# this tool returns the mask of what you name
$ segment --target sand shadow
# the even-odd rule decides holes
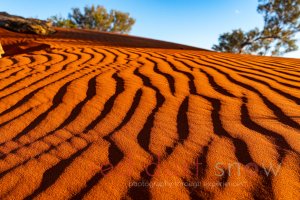
[[[32,52],[37,51],[48,49],[52,48],[51,47],[50,45],[46,44],[29,41],[28,42],[14,43],[16,44],[3,45],[3,48],[5,52],[6,53],[2,55],[2,57],[13,56],[19,54],[27,54]]]

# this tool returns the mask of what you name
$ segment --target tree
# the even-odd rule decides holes
[[[128,13],[119,12],[121,11],[112,10],[110,13],[111,18],[112,22],[112,26],[110,27],[110,31],[113,32],[115,32],[126,33],[130,31],[132,26],[134,25],[135,21],[132,17],[131,19]]]
[[[298,48],[296,44],[295,34],[300,31],[300,0],[259,0],[259,4],[257,9],[258,13],[262,14],[264,19],[264,26],[262,30],[255,28],[247,32],[240,29],[233,30],[229,32],[221,34],[219,38],[219,44],[212,47],[216,51],[236,53],[264,55],[281,55],[288,52],[296,50]]]
[[[129,13],[125,13],[120,11],[112,10],[109,12],[102,6],[96,6],[92,5],[91,7],[87,6],[83,8],[83,14],[79,8],[73,8],[71,14],[70,12],[67,19],[55,16],[51,18],[53,25],[58,27],[75,28],[75,27],[79,28],[96,30],[103,31],[122,33],[129,33],[136,20],[130,17]]]

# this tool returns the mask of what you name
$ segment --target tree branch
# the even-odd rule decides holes
[[[239,52],[240,54],[242,51],[242,50],[245,46],[253,44],[255,41],[269,39],[279,39],[282,37],[276,36],[267,36],[263,37],[261,36],[259,37],[258,37],[251,41],[249,39],[243,43],[241,44]]]

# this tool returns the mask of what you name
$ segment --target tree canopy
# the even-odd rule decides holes
[[[50,19],[54,26],[68,28],[79,28],[97,30],[102,31],[122,33],[129,33],[132,27],[135,23],[135,19],[131,18],[129,13],[125,13],[120,11],[114,10],[108,11],[102,6],[97,6],[91,5],[93,6],[84,6],[83,12],[78,8],[73,8],[71,14],[70,12],[67,19],[57,16],[52,16]]]
[[[240,29],[236,29],[226,33],[221,34],[219,38],[219,44],[212,47],[216,51],[236,53],[264,55],[281,55],[288,52],[299,49],[296,44],[295,34],[300,31],[300,0],[259,0],[259,4],[257,9],[258,13],[262,14],[264,19],[264,26],[261,31],[258,27],[248,31],[244,31]]]

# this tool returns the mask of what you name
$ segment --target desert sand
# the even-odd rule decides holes
[[[283,58],[218,53],[177,44],[129,36],[91,31],[58,29],[57,33],[49,37],[14,33],[0,29],[1,42],[6,53],[0,61],[0,199],[56,199],[258,199],[300,199],[300,60]]]

